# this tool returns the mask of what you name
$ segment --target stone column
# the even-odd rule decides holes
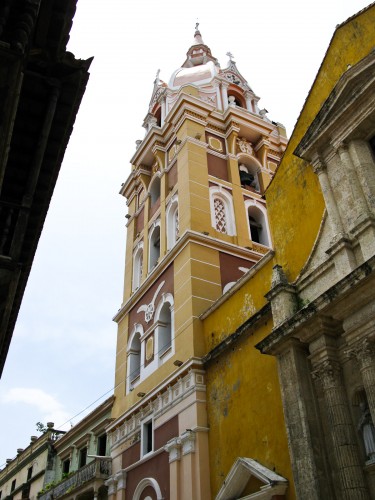
[[[224,112],[228,107],[228,95],[227,91],[230,83],[222,82],[221,87],[222,94],[223,110]]]
[[[114,477],[110,477],[110,478],[106,480],[104,484],[107,486],[108,490],[108,500],[115,500],[116,498],[116,481]]]
[[[246,92],[245,94],[246,104],[247,110],[251,112],[254,112],[253,105],[252,106],[252,101],[250,92]]]
[[[164,94],[161,99],[161,128],[164,124],[166,115],[166,97]]]
[[[373,155],[369,143],[363,140],[354,140],[349,143],[349,153],[358,176],[361,185],[371,212],[375,215],[375,164]]]
[[[359,182],[357,174],[351,159],[347,145],[345,143],[341,143],[338,148],[338,153],[340,157],[341,163],[343,167],[348,174],[350,182],[350,186],[352,194],[354,207],[356,212],[354,219],[359,219],[365,217],[368,212],[368,207],[364,195],[363,191]]]
[[[180,496],[180,471],[181,449],[181,442],[180,438],[174,438],[168,442],[164,447],[164,450],[169,453],[170,475],[170,500],[179,500]]]
[[[327,472],[325,448],[316,410],[315,396],[312,385],[310,372],[311,368],[308,356],[307,346],[295,339],[291,339],[281,347],[282,351],[277,356],[282,399],[294,480],[297,498],[305,500],[319,500],[335,498],[332,492],[331,479]]]
[[[328,431],[332,438],[333,448],[333,452],[338,469],[338,476],[339,480],[336,488],[341,490],[341,495],[336,497],[345,500],[368,500],[370,499],[363,472],[355,432],[350,413],[347,399],[340,365],[336,360],[330,359],[326,359],[315,366],[312,374],[314,379],[320,382],[322,387],[324,404],[327,414],[327,418],[329,427]]]
[[[330,222],[334,235],[342,235],[344,231],[341,219],[328,177],[326,164],[319,159],[316,159],[313,165],[314,171],[318,176],[327,211],[329,216]]]

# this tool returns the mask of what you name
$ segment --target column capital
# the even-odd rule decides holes
[[[126,480],[127,474],[125,470],[123,469],[116,473],[114,477],[116,482],[117,482],[117,490],[124,489],[126,488]]]
[[[108,491],[108,495],[114,495],[116,492],[116,487],[117,481],[113,475],[112,477],[108,478],[104,483],[106,487],[107,485]]]
[[[373,365],[375,358],[375,343],[373,339],[365,338],[361,339],[354,344],[350,346],[350,348],[345,351],[348,356],[356,359],[360,363],[361,367]]]
[[[186,430],[186,431],[181,434],[180,438],[182,446],[182,451],[183,455],[185,455],[196,452],[195,451],[195,432],[189,429]]]
[[[179,437],[175,437],[167,442],[168,443],[164,446],[164,450],[168,453],[169,453],[169,463],[176,461],[181,459],[181,440]]]
[[[312,378],[315,380],[320,380],[326,389],[331,386],[335,386],[340,381],[341,373],[341,368],[339,362],[335,360],[329,359],[320,363],[316,366],[312,372]]]
[[[317,155],[317,156],[314,157],[311,162],[312,164],[314,173],[318,175],[318,176],[323,173],[327,171],[327,166],[325,162],[321,157]]]

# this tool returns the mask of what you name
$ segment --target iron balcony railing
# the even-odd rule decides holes
[[[105,479],[111,475],[112,466],[111,465],[111,459],[98,458],[78,470],[73,474],[46,492],[38,496],[38,500],[50,500],[59,498],[69,493],[94,479],[100,478]]]

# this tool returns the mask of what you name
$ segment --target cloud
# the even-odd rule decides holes
[[[64,406],[53,396],[38,388],[30,388],[18,387],[9,389],[1,398],[3,403],[8,403],[23,404],[35,407],[40,413],[40,420],[43,423],[50,422],[54,422],[57,427],[66,422],[71,416],[64,408]]]

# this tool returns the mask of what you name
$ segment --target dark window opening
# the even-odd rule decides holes
[[[11,491],[12,493],[15,489],[16,485],[16,479],[14,479],[11,484]]]
[[[260,233],[262,229],[262,225],[257,222],[253,217],[249,216],[249,218],[251,237],[252,241],[257,242],[255,243],[260,243]]]
[[[106,456],[106,455],[107,435],[105,434],[103,435],[98,437],[98,441],[97,454],[100,456]]]
[[[69,473],[70,467],[70,459],[68,459],[64,461],[63,464],[62,470],[63,474],[65,474]]]
[[[87,447],[84,447],[84,448],[80,450],[79,455],[79,466],[80,468],[86,465],[87,457]]]
[[[32,465],[29,469],[28,467],[27,476],[27,481],[29,481],[32,477],[32,468],[33,470]]]
[[[156,117],[157,121],[157,126],[160,127],[161,127],[161,107],[159,107],[156,111],[154,115]]]
[[[152,420],[142,425],[144,426],[143,427],[143,447],[142,445],[143,455],[144,455],[151,452],[153,449],[153,424]]]

